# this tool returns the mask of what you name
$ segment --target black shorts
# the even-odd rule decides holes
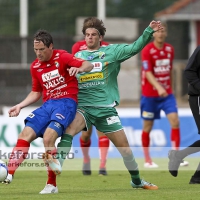
[[[198,129],[198,133],[200,134],[200,96],[189,96],[189,104],[194,118]]]

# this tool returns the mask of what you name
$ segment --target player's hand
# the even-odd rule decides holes
[[[155,20],[151,21],[149,25],[155,32],[163,29],[163,27],[160,21],[153,21]]]
[[[162,87],[161,87],[157,90],[160,97],[167,97],[168,95],[167,91]]]
[[[9,117],[17,117],[19,115],[21,108],[19,105],[17,105],[11,108],[10,109],[8,112],[9,113]]]
[[[84,71],[80,68],[74,67],[69,68],[67,69],[69,73],[70,76],[75,76],[79,73],[82,73]]]

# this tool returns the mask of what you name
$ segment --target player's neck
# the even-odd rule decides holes
[[[161,49],[163,48],[164,44],[164,42],[158,42],[154,41],[154,44],[156,48]]]
[[[94,51],[99,49],[101,47],[99,46],[95,47],[87,47],[87,50],[90,51]]]

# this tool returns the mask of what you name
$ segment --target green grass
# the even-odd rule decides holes
[[[41,195],[39,193],[44,187],[47,175],[46,176],[45,168],[34,170],[29,169],[24,171],[22,166],[16,173],[13,182],[9,185],[0,184],[0,199],[15,199],[22,200],[20,199],[41,200],[46,199],[51,200],[55,199],[60,200],[64,199],[69,200],[127,200],[131,199],[140,200],[145,200],[149,199],[156,200],[172,200],[185,199],[194,200],[199,198],[199,184],[193,185],[188,184],[190,179],[194,172],[194,171],[198,164],[198,158],[191,158],[186,160],[190,162],[190,166],[180,168],[178,176],[175,178],[170,175],[167,169],[167,165],[168,159],[155,159],[153,160],[161,166],[158,169],[148,170],[143,169],[143,159],[137,159],[139,165],[141,170],[140,175],[146,180],[158,185],[159,190],[154,191],[139,189],[133,189],[130,185],[130,176],[123,166],[123,163],[121,159],[108,159],[107,167],[108,171],[108,176],[98,176],[98,159],[92,159],[92,168],[94,169],[91,176],[83,176],[79,168],[81,169],[81,159],[66,161],[64,169],[61,175],[57,177],[57,182],[59,190],[59,194]],[[71,169],[74,165],[74,170]],[[115,167],[118,170],[114,170]],[[69,169],[67,170],[67,165]]]

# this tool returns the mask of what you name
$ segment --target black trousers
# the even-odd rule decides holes
[[[189,102],[190,108],[192,112],[194,118],[198,129],[198,133],[200,134],[200,96],[189,96]]]

